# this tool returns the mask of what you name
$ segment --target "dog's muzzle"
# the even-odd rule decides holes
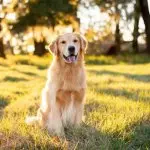
[[[64,58],[67,63],[72,63],[76,62],[77,58],[77,55],[75,55],[75,47],[73,46],[69,46],[68,49],[69,55],[67,56],[63,55]]]
[[[68,56],[63,55],[64,58],[67,63],[72,63],[76,62],[77,59],[77,55],[72,54]]]

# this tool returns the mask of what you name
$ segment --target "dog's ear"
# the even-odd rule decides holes
[[[58,53],[58,39],[54,40],[49,46],[50,52],[55,55],[59,54]]]
[[[88,43],[85,37],[81,35],[79,35],[81,47],[81,51],[82,49],[86,54],[86,48],[87,50]]]

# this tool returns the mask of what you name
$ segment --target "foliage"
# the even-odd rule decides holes
[[[150,37],[149,39],[150,31],[150,13],[148,4],[148,0],[142,1],[144,0],[139,0],[141,12],[144,22],[145,26],[146,41],[146,50],[149,55],[150,53]]]
[[[41,92],[46,80],[46,73],[48,65],[51,60],[49,57],[40,58],[33,56],[8,56],[8,60],[5,61],[0,58],[0,68],[1,72],[0,81],[1,81],[0,92],[0,149],[91,149],[95,150],[99,149],[104,150],[122,150],[139,149],[144,150],[150,148],[150,128],[149,124],[150,114],[150,103],[149,99],[150,83],[150,70],[146,69],[150,67],[150,60],[148,56],[144,55],[137,55],[133,56],[129,55],[113,57],[99,56],[100,57],[92,56],[87,56],[86,58],[87,80],[88,78],[87,100],[85,106],[85,123],[78,129],[74,129],[70,128],[66,129],[66,137],[64,138],[52,137],[46,130],[42,130],[37,126],[29,127],[24,122],[25,117],[30,114],[35,114],[39,106]]]
[[[23,15],[17,14],[19,15],[18,20],[16,24],[14,24],[14,30],[21,31],[25,30],[28,26],[33,26],[42,25],[54,27],[56,25],[61,24],[69,24],[74,23],[72,22],[76,20],[77,2],[78,1],[66,0],[32,0],[27,3],[22,3],[20,4],[27,8],[24,11]]]

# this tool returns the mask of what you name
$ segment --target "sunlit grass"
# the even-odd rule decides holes
[[[37,126],[31,127],[27,126],[24,122],[25,117],[30,114],[36,114],[36,110],[38,109],[40,102],[41,91],[45,83],[47,67],[51,61],[50,57],[39,58],[34,56],[9,56],[7,61],[0,59],[0,136],[0,149],[22,149],[20,148],[28,149],[95,149],[93,150],[101,149],[105,150],[120,149],[118,150],[129,149],[148,149],[150,146],[150,71],[150,60],[147,56],[141,55],[131,56],[126,56],[109,57],[103,56],[86,56],[87,79],[88,79],[87,99],[85,107],[85,121],[80,129],[66,129],[66,138],[59,138],[51,136],[46,130],[42,130]]]

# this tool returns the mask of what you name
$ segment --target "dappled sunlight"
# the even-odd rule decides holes
[[[5,147],[13,147],[17,144],[19,149],[23,147],[30,148],[35,144],[37,148],[42,146],[45,149],[51,145],[51,148],[56,148],[64,149],[68,147],[74,148],[77,147],[81,149],[86,149],[90,148],[99,149],[110,149],[131,146],[126,143],[132,143],[130,144],[136,143],[135,136],[140,136],[136,140],[139,141],[141,137],[149,137],[147,130],[149,131],[147,124],[150,118],[150,105],[149,96],[150,86],[149,77],[147,68],[150,67],[150,63],[144,64],[136,64],[132,65],[127,63],[120,64],[98,65],[86,65],[87,72],[88,86],[86,98],[87,100],[85,106],[85,121],[79,129],[75,129],[69,128],[65,129],[66,137],[64,138],[57,138],[50,135],[45,130],[41,129],[37,126],[29,127],[24,123],[26,116],[35,114],[39,106],[41,99],[41,92],[46,80],[46,74],[51,58],[48,57],[40,58],[33,56],[16,56],[10,58],[1,65],[0,66],[2,73],[0,77],[1,84],[0,89],[1,93],[0,102],[0,124],[0,130],[3,137],[2,145]],[[106,59],[106,56],[95,58],[99,61]],[[7,145],[7,139],[9,136],[10,145]],[[94,57],[90,57],[86,58],[86,62]],[[116,145],[113,144],[117,142],[122,144]],[[140,142],[144,142],[143,138]],[[0,64],[3,62],[0,59]],[[112,60],[117,58],[111,58]]]
[[[86,118],[88,124],[93,125],[99,130],[104,133],[116,134],[117,133],[122,134],[122,136],[126,137],[132,133],[132,128],[135,124],[138,125],[149,120],[150,118],[150,99],[149,95],[150,87],[150,77],[148,73],[147,66],[149,69],[150,65],[149,63],[145,68],[143,65],[122,65],[115,65],[115,68],[113,65],[105,66],[101,65],[101,66],[87,66],[88,76],[88,85],[87,100],[87,104],[85,107],[85,111],[87,116]]]
[[[150,49],[150,0],[128,0],[126,1],[94,0],[2,0],[0,2],[0,149],[41,149],[45,150],[50,149],[74,150],[78,149],[85,150],[148,150],[150,147]],[[76,99],[78,92],[84,95],[87,81],[86,98],[83,120],[80,127],[76,127],[64,124],[69,121],[77,123],[81,121],[82,104],[78,102],[69,103],[66,98],[61,100],[60,96],[63,92],[63,88],[68,90],[64,95],[64,97],[69,94],[70,98],[81,102],[80,97],[84,102],[84,97],[80,96]],[[38,125],[28,126],[25,122],[27,116],[35,116],[29,119],[42,122],[48,129],[42,128]],[[47,106],[49,97],[57,99],[56,105],[58,109],[54,110]],[[61,124],[63,126],[62,131],[65,134],[58,137],[56,133],[48,132],[52,128],[56,128],[61,129]],[[51,120],[52,115],[48,116],[50,111],[56,115],[52,122],[46,122],[46,119]],[[42,99],[41,109],[39,109],[37,117],[35,117],[40,105]],[[55,121],[61,122],[55,126]],[[54,89],[58,86],[60,91]],[[85,58],[85,62],[80,62]],[[85,78],[85,68],[87,78]],[[50,72],[47,71],[50,66]],[[61,116],[57,115],[59,112]],[[60,73],[62,72],[62,78]]]

